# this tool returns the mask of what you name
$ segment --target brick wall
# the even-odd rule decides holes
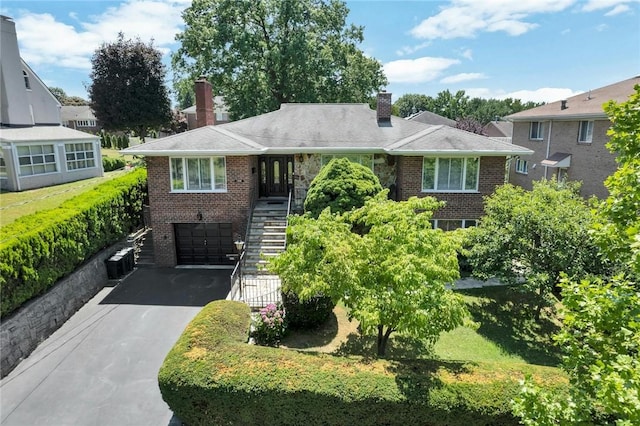
[[[234,238],[239,237],[244,238],[251,200],[257,198],[258,179],[257,166],[257,156],[235,156],[226,158],[227,184],[227,193],[171,193],[169,157],[148,157],[147,162],[151,226],[154,231],[154,253],[157,266],[176,266],[176,256],[173,223],[199,223],[198,214],[202,213],[202,223],[232,223]]]
[[[444,207],[435,212],[434,219],[477,219],[483,215],[483,197],[492,194],[497,186],[502,185],[505,179],[505,157],[481,157],[478,193],[456,193],[422,192],[422,171],[423,157],[398,157],[398,200],[405,200],[412,196],[432,196],[447,203]]]

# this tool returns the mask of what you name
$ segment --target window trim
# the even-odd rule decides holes
[[[515,172],[519,174],[528,175],[528,161],[517,157],[515,160]],[[519,165],[523,165],[523,167],[519,167]]]
[[[579,122],[578,137],[578,143],[585,144],[591,144],[593,140],[593,134],[595,125],[594,120],[582,120]],[[587,129],[587,138],[584,137],[583,132],[583,123],[586,123]],[[590,126],[590,132],[588,131]]]
[[[170,192],[173,193],[228,193],[228,185],[226,161],[226,156],[187,156],[185,157],[169,157],[169,168]],[[198,159],[198,160],[209,159],[209,171],[211,179],[211,189],[188,189],[188,160]],[[224,189],[216,189],[215,159],[222,159],[224,164]],[[173,160],[181,160],[182,166],[182,175],[183,189],[178,188],[174,188],[174,180],[173,178],[174,172]]]
[[[32,90],[30,82],[30,78],[28,72],[24,69],[22,70],[24,82],[26,90],[30,91]]]
[[[423,158],[422,169],[421,192],[426,193],[479,193],[480,169],[480,165],[481,157],[433,157],[425,156]],[[438,187],[439,166],[440,160],[450,160],[453,159],[463,159],[463,169],[461,187],[463,189],[437,189]],[[467,177],[467,165],[469,160],[477,160],[478,164],[475,179],[475,189],[465,189]],[[424,185],[425,179],[425,163],[427,159],[431,159],[435,160],[433,189],[425,189]]]
[[[531,123],[530,121],[529,136],[529,140],[541,141],[544,140],[543,132],[544,130],[542,121],[532,121]],[[537,129],[536,133],[536,137],[533,137],[534,124]]]
[[[0,179],[7,179],[8,177],[7,171],[6,162],[5,158],[1,150],[0,151]]]
[[[433,219],[431,220],[433,229],[443,229],[439,227],[439,222],[444,221],[459,221],[461,224],[460,228],[453,228],[456,229],[465,229],[470,227],[477,226],[478,220],[479,219]],[[444,232],[448,232],[448,230],[443,230]]]
[[[35,176],[42,176],[56,173],[60,173],[60,165],[58,159],[57,147],[55,143],[32,143],[28,144],[21,144],[16,146],[15,158],[17,162],[16,167],[17,165],[18,176],[21,178],[27,178]],[[40,173],[23,174],[22,167],[26,166],[30,166],[33,172],[34,162],[32,162],[34,153],[31,152],[31,148],[36,146],[52,146],[52,152],[45,154],[54,156],[53,162],[34,163],[35,165],[42,165],[46,168],[47,165],[55,165],[55,171],[47,171]],[[26,156],[20,154],[19,150],[24,147],[29,147],[29,156],[31,163],[27,165],[20,164],[20,158]],[[41,154],[35,154],[44,156],[45,153]]]
[[[97,168],[98,166],[97,158],[96,153],[96,147],[95,143],[91,142],[71,142],[64,144],[65,157],[64,158],[65,168],[66,172],[72,173],[73,172],[88,170]],[[69,168],[69,163],[73,162],[78,163],[78,161],[87,161],[87,158],[82,159],[78,159],[76,154],[81,152],[85,153],[91,152],[93,156],[90,160],[93,160],[93,166],[80,167],[76,168]],[[74,145],[74,149],[77,144],[87,145],[91,145],[91,150],[75,151],[68,151],[67,146],[70,145]],[[74,159],[72,160],[67,159],[68,154],[74,154]]]

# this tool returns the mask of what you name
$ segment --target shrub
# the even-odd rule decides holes
[[[126,163],[124,157],[103,157],[102,159],[104,172],[108,172],[120,169],[125,167]]]
[[[5,317],[30,299],[43,293],[59,279],[74,271],[79,265],[102,249],[120,240],[142,223],[142,205],[146,190],[146,170],[139,169],[120,177],[104,183],[63,203],[57,208],[25,216],[0,229],[0,291],[2,295],[0,316]]]
[[[277,347],[285,333],[286,329],[285,316],[285,311],[280,304],[269,304],[260,310],[254,324],[255,329],[252,334],[257,344]]]
[[[566,377],[556,368],[519,364],[446,362],[427,360],[374,360],[274,348],[246,344],[250,323],[250,308],[242,303],[231,301],[215,301],[206,306],[192,321],[167,356],[159,372],[158,380],[163,399],[180,419],[191,426],[206,425],[244,425],[267,424],[289,425],[312,424],[339,425],[367,424],[404,425],[408,424],[461,426],[474,425],[516,425],[520,423],[510,412],[510,400],[518,393],[518,378],[530,373],[537,381],[559,392],[566,389]]]
[[[319,294],[305,301],[300,301],[296,293],[292,291],[283,291],[282,294],[283,305],[287,313],[286,318],[287,328],[292,329],[311,329],[316,328],[326,322],[335,307],[335,303],[327,296]]]

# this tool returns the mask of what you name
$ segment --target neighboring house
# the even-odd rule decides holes
[[[448,118],[429,111],[420,111],[420,112],[413,114],[406,118],[406,120],[419,122],[420,123],[432,125],[446,125],[452,127],[456,127],[456,121]]]
[[[634,91],[634,86],[640,83],[639,76],[559,101],[551,103],[507,116],[506,119],[513,122],[513,143],[530,149],[536,152],[529,158],[517,158],[512,162],[509,181],[528,189],[532,189],[532,182],[544,178],[549,179],[554,175],[559,178],[582,182],[581,194],[586,197],[594,195],[600,198],[605,198],[609,195],[603,181],[617,169],[614,156],[605,146],[609,139],[607,132],[611,124],[603,109],[603,104],[610,100],[625,102]]]
[[[212,98],[208,96],[208,99],[213,99],[213,110],[212,125],[224,124],[230,122],[227,108],[224,102],[224,98],[221,96],[216,96]],[[187,130],[192,130],[202,126],[198,124],[198,112],[195,104],[192,106],[181,111],[185,115],[187,122]],[[206,119],[200,111],[200,118],[203,123]],[[208,91],[212,88],[209,85]],[[197,92],[195,96],[199,96]]]
[[[79,130],[96,134],[100,132],[101,127],[92,110],[88,105],[84,106],[76,106],[66,105],[61,107],[61,118],[63,126],[77,130]]]
[[[448,203],[434,215],[436,226],[446,229],[473,225],[483,213],[483,197],[505,182],[505,165],[507,157],[528,155],[530,150],[446,126],[431,126],[391,116],[391,93],[380,93],[378,97],[378,110],[374,111],[366,104],[283,104],[279,110],[218,126],[210,125],[126,149],[122,153],[146,156],[151,220],[156,260],[158,266],[172,266],[178,263],[176,253],[189,251],[225,255],[236,238],[244,238],[251,207],[256,199],[285,200],[291,194],[294,205],[301,208],[310,183],[324,165],[334,157],[345,157],[371,168],[395,200],[405,200],[410,197],[432,195]],[[211,93],[207,82],[200,80],[201,90]],[[181,262],[187,264],[199,261],[182,257]]]
[[[485,135],[489,137],[506,138],[512,138],[513,130],[513,123],[508,121],[492,121],[483,127]]]
[[[1,110],[0,133],[0,186],[3,190],[18,191],[42,187],[103,175],[99,138],[93,135],[66,128],[61,125],[60,104],[45,85],[20,57],[14,23],[10,18],[0,15],[0,90]]]

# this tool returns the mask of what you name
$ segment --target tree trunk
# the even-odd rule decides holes
[[[384,327],[383,325],[378,325],[377,351],[378,357],[384,357],[386,352],[387,343],[390,336],[394,329],[390,327],[383,333]]]

